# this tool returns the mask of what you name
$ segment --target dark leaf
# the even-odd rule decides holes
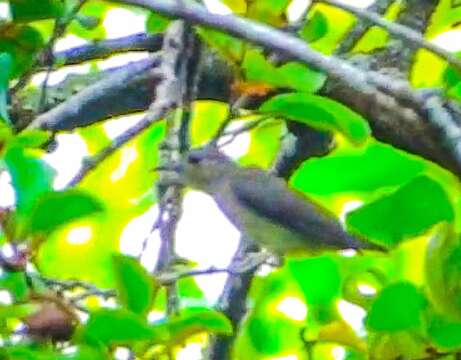
[[[422,294],[410,283],[397,283],[387,287],[380,293],[375,301],[372,305],[367,317],[366,322],[368,328],[375,331],[384,331],[391,332],[400,331],[418,328],[422,323],[422,312],[426,305],[426,301]]]
[[[346,223],[351,230],[373,239],[380,240],[387,244],[394,245],[405,239],[419,235],[437,223],[443,221],[453,221],[454,213],[450,200],[441,185],[427,176],[420,176],[402,187],[390,195],[384,196],[373,202],[365,205],[347,215]]]

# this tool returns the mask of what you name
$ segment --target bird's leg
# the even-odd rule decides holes
[[[237,260],[232,269],[229,269],[234,272],[243,273],[250,271],[264,264],[267,264],[271,266],[280,266],[280,259],[284,260],[276,255],[264,250],[256,252],[252,252],[245,254],[245,256]]]

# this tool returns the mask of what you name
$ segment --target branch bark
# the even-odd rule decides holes
[[[98,59],[103,59],[119,53],[144,51],[153,52],[160,51],[163,39],[163,34],[152,34],[138,33],[129,36],[113,39],[109,39],[98,41],[94,43],[80,46],[54,53],[50,56],[43,55],[39,61],[39,67],[37,71],[47,67],[53,65],[53,60],[59,66],[77,65],[87,61]]]
[[[171,0],[114,0],[114,2],[140,6],[166,15],[184,18],[192,22],[221,30],[251,42],[285,54],[291,58],[325,72],[339,86],[326,92],[365,116],[369,120],[375,136],[396,146],[436,162],[461,176],[461,158],[457,151],[459,139],[456,129],[461,121],[458,114],[445,108],[449,115],[441,122],[431,116],[425,94],[413,90],[407,81],[392,77],[367,69],[363,70],[337,58],[326,56],[313,50],[303,41],[278,30],[235,15],[219,15],[208,12],[203,6],[194,4],[181,4]],[[429,4],[436,5],[433,1],[425,0],[424,5]],[[410,6],[417,3],[414,1],[409,1]],[[445,137],[450,134],[450,138]]]

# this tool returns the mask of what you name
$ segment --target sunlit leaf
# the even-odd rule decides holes
[[[289,0],[273,0],[269,2],[265,0],[255,0],[248,3],[247,16],[262,22],[276,26],[282,26],[286,21],[284,15],[286,9],[290,2]]]
[[[454,217],[454,212],[448,196],[439,183],[426,176],[420,176],[402,187],[392,194],[384,196],[373,202],[365,205],[347,215],[346,222],[350,229],[373,239],[380,240],[388,244],[395,244],[407,238],[419,235],[437,223],[443,221],[452,221]]]
[[[353,142],[358,144],[363,142],[369,137],[370,131],[368,124],[362,117],[345,106],[331,99],[319,96],[301,93],[291,93],[289,94],[277,95],[265,102],[259,109],[262,113],[269,113],[292,120],[301,122],[321,130],[337,131],[343,134]]]
[[[50,140],[51,134],[50,132],[42,130],[25,130],[15,136],[12,140],[10,145],[13,144],[16,146],[27,148],[38,148],[45,144]]]
[[[17,207],[19,213],[24,214],[34,206],[37,198],[41,195],[52,190],[52,184],[55,172],[49,165],[39,158],[39,153],[29,149],[13,146],[6,151],[5,158],[5,162],[12,179],[12,184],[16,193]]]
[[[425,169],[426,165],[424,161],[385,144],[372,142],[364,149],[354,149],[347,152],[335,152],[325,157],[308,160],[296,171],[290,180],[292,186],[304,192],[322,195],[342,192],[373,191],[385,187],[391,187],[403,184],[415,177]],[[337,176],[340,172],[341,176]]]
[[[372,26],[365,34],[357,43],[354,47],[353,51],[357,53],[368,53],[380,48],[383,48],[387,44],[389,37],[389,33],[384,29],[380,27],[376,26]],[[395,2],[390,5],[387,10],[383,17],[390,22],[395,21],[397,17],[402,9],[402,4],[399,2]]]
[[[194,109],[191,124],[191,142],[193,147],[201,146],[210,141],[228,115],[229,108],[228,104],[216,101],[196,101],[194,104]]]
[[[253,166],[257,166],[263,168],[269,168],[275,160],[280,149],[281,139],[284,127],[282,121],[273,120],[269,121],[266,121],[262,124],[249,132],[250,140],[250,144],[247,152],[239,161],[242,165]]]
[[[245,0],[222,0],[222,3],[229,7],[232,11],[238,14],[242,14],[246,12],[247,6],[247,1]]]
[[[146,315],[153,303],[155,292],[158,287],[153,276],[151,276],[139,262],[133,258],[122,255],[115,255],[114,260],[115,272],[117,284],[117,294],[121,304],[129,310],[141,315]]]

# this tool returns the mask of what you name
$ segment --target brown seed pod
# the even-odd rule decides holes
[[[35,313],[23,319],[23,320],[26,325],[26,331],[31,337],[39,341],[50,340],[54,342],[59,341],[68,341],[72,336],[75,328],[78,323],[78,319],[73,309],[61,299],[53,295],[48,295],[46,296],[41,296],[35,301],[40,305],[40,309]]]

